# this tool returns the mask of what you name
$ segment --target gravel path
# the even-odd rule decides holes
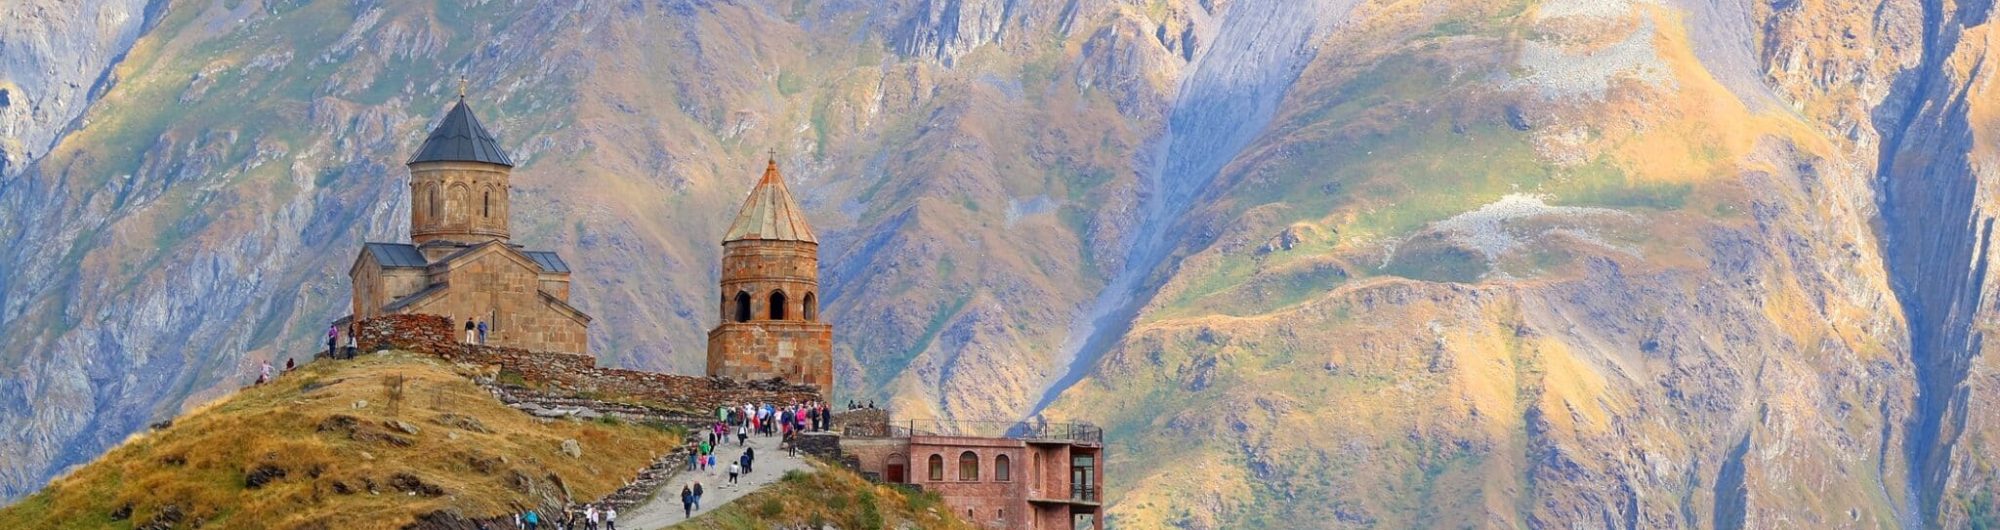
[[[695,516],[714,510],[747,494],[779,480],[790,470],[812,471],[812,467],[803,461],[803,456],[797,457],[789,456],[780,446],[780,437],[751,436],[749,446],[755,448],[754,472],[745,477],[739,477],[738,484],[729,486],[727,478],[728,459],[740,457],[744,449],[730,442],[716,452],[719,469],[687,471],[669,480],[651,500],[621,515],[619,525],[621,529],[653,530],[667,527],[685,520],[679,494],[681,487],[693,482],[702,483],[704,490],[701,509],[694,512]]]

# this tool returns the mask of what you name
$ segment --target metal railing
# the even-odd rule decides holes
[[[1071,500],[1081,502],[1090,502],[1094,503],[1099,502],[1099,488],[1094,485],[1073,485],[1071,491]]]
[[[945,436],[996,437],[1026,440],[1047,440],[1089,444],[1101,444],[1103,439],[1103,429],[1087,423],[1043,423],[1033,424],[1014,422],[955,420],[908,420],[892,427],[890,437],[920,436]]]

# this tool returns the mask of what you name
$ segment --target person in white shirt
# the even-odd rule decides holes
[[[607,506],[604,516],[604,520],[606,525],[606,530],[616,530],[616,524],[617,512],[615,507]]]

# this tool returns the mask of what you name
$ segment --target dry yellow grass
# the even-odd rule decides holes
[[[421,514],[442,510],[472,517],[500,515],[568,492],[576,499],[596,499],[616,489],[659,454],[680,442],[678,435],[652,427],[611,422],[545,421],[508,408],[445,362],[410,354],[393,353],[337,363],[317,362],[264,386],[250,388],[185,414],[167,429],[138,436],[1,513],[0,520],[30,528],[117,528],[143,524],[170,510],[181,513],[179,527],[225,528],[385,528],[402,526]],[[249,478],[259,469],[283,472],[257,488],[248,486]],[[401,402],[391,401],[388,381],[404,378]],[[563,442],[574,439],[582,448],[581,458],[562,453]],[[414,435],[397,428],[397,420],[418,429]]]

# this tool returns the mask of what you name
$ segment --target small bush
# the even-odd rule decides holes
[[[780,479],[786,482],[799,483],[803,482],[812,476],[811,474],[800,470],[795,469],[793,470],[788,470]]]
[[[886,525],[877,502],[877,498],[872,491],[863,491],[859,497],[860,511],[854,523],[855,527],[865,530],[881,530]]]
[[[757,511],[759,516],[765,518],[775,518],[783,512],[783,506],[781,502],[774,498],[767,498],[758,506]]]

